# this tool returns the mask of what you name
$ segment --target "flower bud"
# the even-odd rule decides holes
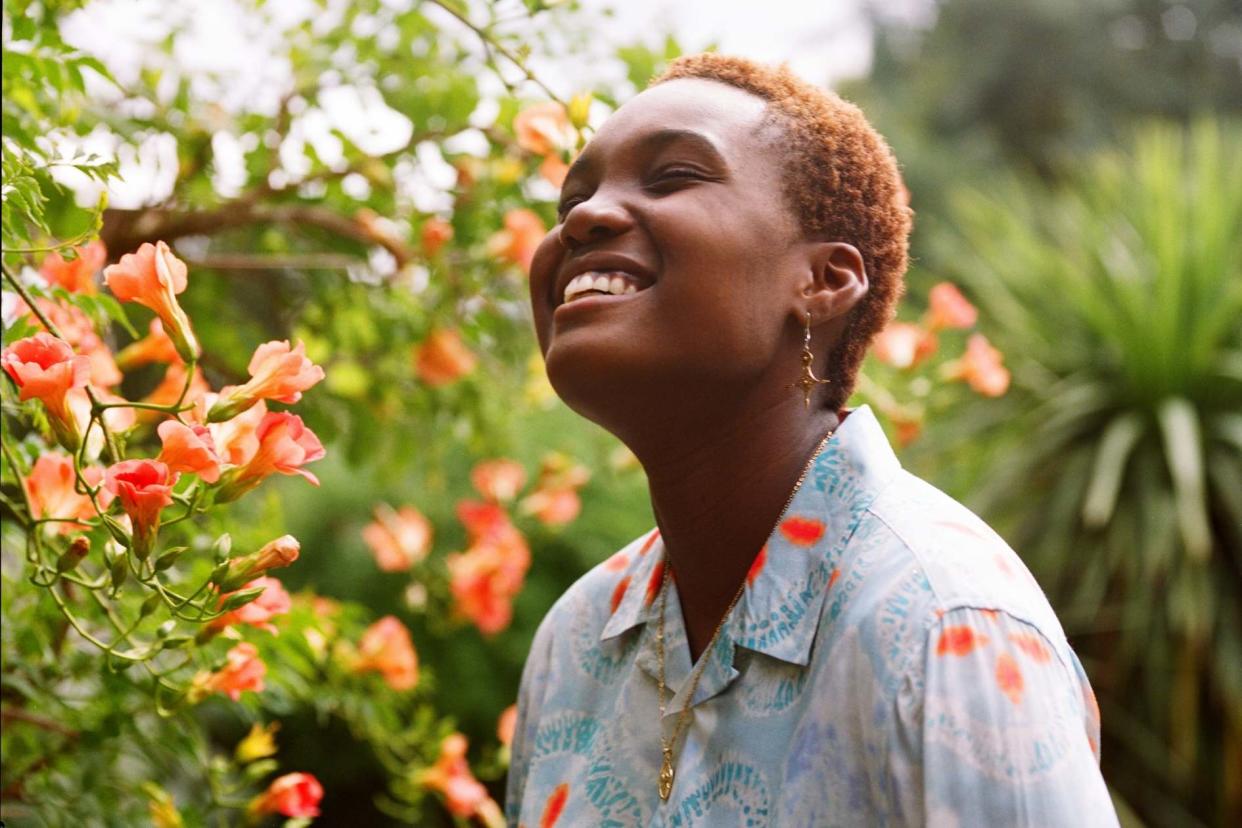
[[[163,602],[162,596],[158,592],[154,592],[144,601],[140,608],[140,617],[145,618],[155,611]]]
[[[158,557],[154,564],[155,571],[162,571],[171,567],[189,547],[179,546],[171,548]]]
[[[220,608],[221,612],[228,612],[239,608],[249,603],[259,597],[265,590],[267,586],[261,586],[248,589],[240,590],[229,595],[223,602]]]
[[[270,542],[253,554],[230,561],[221,578],[213,574],[213,580],[219,587],[222,592],[232,592],[252,580],[263,575],[267,570],[287,566],[296,561],[299,556],[300,544],[292,535],[284,535]]]
[[[76,568],[90,551],[90,541],[84,536],[78,536],[71,543],[68,549],[57,559],[56,570],[58,574],[69,572]]]
[[[231,551],[232,545],[231,535],[227,532],[220,535],[214,543],[212,547],[214,558],[218,563],[222,563],[227,562]]]
[[[124,547],[128,546],[131,542],[131,537],[123,526],[113,518],[103,514],[102,521],[105,527],[116,543]]]
[[[222,628],[206,625],[197,632],[194,638],[195,643],[200,646],[206,644],[219,634]]]
[[[213,570],[209,579],[212,584],[219,584],[221,580],[225,577],[229,569],[229,562],[225,560],[219,563]]]
[[[109,566],[109,574],[113,592],[113,596],[118,592],[127,579],[129,573],[128,562],[125,555],[122,553],[115,556],[112,560]]]

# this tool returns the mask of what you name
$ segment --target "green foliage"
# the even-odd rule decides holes
[[[111,76],[99,60],[68,47],[59,36],[55,14],[64,10],[56,4],[33,6],[29,3],[6,0],[3,9],[4,28],[9,32],[0,79],[0,119],[2,152],[3,196],[0,202],[0,224],[5,240],[5,251],[33,245],[13,243],[29,241],[32,229],[52,235],[45,213],[49,193],[58,188],[50,175],[57,166],[73,169],[102,182],[115,172],[115,163],[91,154],[64,155],[46,134],[49,123],[72,129],[85,102],[87,72],[94,72],[100,79],[111,80]],[[68,239],[54,246],[69,246],[97,232],[102,203],[89,227],[76,229],[81,238],[69,239],[58,226],[58,236]]]
[[[1194,802],[1204,815],[1225,803],[1232,746],[1242,743],[1242,635],[1239,614],[1242,565],[1242,371],[1242,135],[1237,124],[1202,121],[1187,129],[1150,125],[1134,138],[1131,150],[1097,156],[1074,186],[1047,193],[1019,182],[954,195],[953,231],[939,234],[937,255],[974,294],[993,339],[1010,358],[1015,388],[1001,404],[987,411],[963,412],[931,439],[977,456],[979,442],[993,446],[977,472],[975,505],[1000,523],[1052,595],[1088,666],[1105,710],[1104,725],[1114,751],[1103,751],[1114,784],[1144,812],[1170,824],[1190,818],[1178,802]]]
[[[636,90],[642,91],[652,79],[662,72],[666,64],[683,53],[681,46],[671,34],[665,38],[662,50],[653,50],[640,44],[618,48],[618,57],[624,62],[627,72],[627,78]]]

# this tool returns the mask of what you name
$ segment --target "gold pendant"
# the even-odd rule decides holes
[[[675,775],[672,758],[672,752],[669,748],[663,751],[663,759],[659,775],[658,791],[660,796],[663,801],[668,801],[672,788]]]

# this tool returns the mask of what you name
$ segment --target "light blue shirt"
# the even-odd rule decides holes
[[[676,778],[667,803],[657,796],[661,730],[670,735],[685,701],[692,667],[675,583],[670,583],[665,626],[667,685],[675,691],[661,724],[657,694],[656,616],[665,550],[656,530],[638,539],[576,582],[551,609],[536,634],[522,679],[506,807],[509,823],[532,828],[575,826],[1116,826],[1116,816],[1098,766],[1099,716],[1087,678],[1043,593],[1021,560],[996,533],[960,503],[902,469],[869,407],[852,410],[819,456],[752,568],[742,596],[710,652],[675,754]]]

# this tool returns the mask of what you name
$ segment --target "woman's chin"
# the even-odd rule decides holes
[[[615,434],[632,427],[635,420],[650,416],[661,393],[653,385],[651,372],[625,354],[609,349],[586,347],[587,343],[572,343],[565,341],[550,348],[546,357],[547,376],[558,396],[575,412]]]

